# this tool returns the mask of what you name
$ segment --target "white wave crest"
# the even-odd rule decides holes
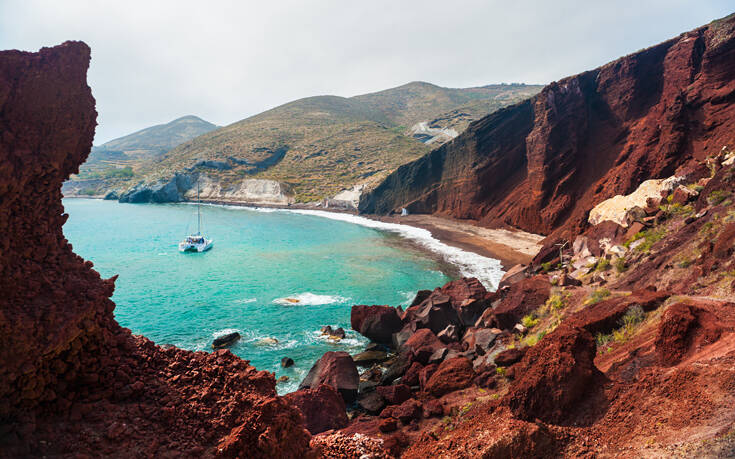
[[[246,304],[253,303],[257,301],[257,298],[246,298],[242,299],[233,301],[238,304]]]
[[[212,333],[213,338],[215,338],[229,334],[237,332],[242,334],[241,330],[232,328],[226,328]]]
[[[323,305],[337,303],[343,303],[349,301],[349,298],[342,297],[337,295],[322,295],[306,292],[273,300],[273,303],[281,305],[293,306],[308,305]]]

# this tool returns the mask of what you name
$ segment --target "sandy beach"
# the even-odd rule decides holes
[[[432,236],[448,245],[499,260],[506,271],[511,267],[519,263],[528,264],[541,247],[540,242],[545,236],[524,232],[519,230],[497,229],[491,229],[479,226],[473,222],[456,220],[430,215],[422,215],[418,214],[403,216],[365,216],[386,222],[397,223],[425,229],[431,232]]]

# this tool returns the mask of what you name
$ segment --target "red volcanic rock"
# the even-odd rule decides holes
[[[448,296],[453,305],[457,308],[464,302],[467,300],[483,300],[492,295],[485,288],[477,278],[462,278],[449,282],[439,289],[438,289],[440,293]]]
[[[429,380],[434,373],[437,369],[439,365],[437,364],[430,364],[421,369],[418,376],[419,384],[421,390],[423,391],[425,390]]]
[[[423,328],[431,330],[435,334],[443,331],[446,327],[451,325],[460,326],[461,324],[457,310],[453,306],[449,297],[442,294],[433,295],[420,305],[416,307],[415,311],[407,312],[410,321],[414,323],[416,328]]]
[[[735,131],[735,104],[731,103],[735,82],[733,64],[733,17],[728,17],[589,71],[552,83],[528,101],[497,111],[474,123],[455,139],[413,162],[400,167],[373,190],[362,197],[359,208],[362,213],[388,213],[405,207],[412,213],[434,213],[462,219],[472,219],[487,225],[507,224],[531,232],[569,237],[585,227],[588,212],[598,203],[613,196],[632,192],[645,179],[667,177],[679,167],[706,157],[712,149],[729,144]]]
[[[304,389],[288,394],[284,397],[287,401],[300,410],[303,415],[306,422],[306,426],[310,433],[314,435],[328,430],[341,428],[347,426],[348,422],[344,400],[336,390],[329,385],[321,384],[315,389]]]
[[[398,429],[398,424],[395,418],[390,417],[382,419],[381,420],[378,427],[380,431],[386,433],[393,432]]]
[[[619,327],[622,318],[631,307],[640,306],[645,313],[653,310],[660,306],[670,295],[668,292],[659,292],[652,289],[641,289],[633,292],[628,296],[612,298],[587,307],[574,315],[570,318],[568,323],[581,327],[593,334],[602,333],[609,333],[614,329]]]
[[[500,330],[496,329],[480,328],[473,328],[468,329],[463,338],[463,342],[466,346],[466,350],[473,351],[480,355],[484,355],[493,345],[497,336],[500,334]]]
[[[674,191],[672,197],[672,203],[675,204],[684,205],[698,196],[698,192],[690,189],[680,184]]]
[[[419,386],[419,376],[420,372],[424,367],[421,363],[417,362],[413,362],[403,376],[401,380],[402,383],[409,386]]]
[[[421,419],[423,412],[423,408],[420,402],[414,399],[409,399],[401,404],[392,407],[392,411],[391,412],[392,416],[398,419],[405,424],[406,424],[415,419]]]
[[[404,384],[396,384],[398,385],[384,386],[378,386],[376,389],[379,394],[383,397],[388,405],[394,405],[402,403],[412,397],[410,387]]]
[[[431,330],[423,328],[416,331],[404,344],[402,350],[410,353],[412,357],[412,360],[425,364],[434,352],[438,349],[444,347],[444,345]]]
[[[716,316],[705,309],[684,303],[677,303],[667,308],[659,324],[655,345],[657,354],[661,363],[665,365],[674,365],[680,362],[690,349],[696,343],[704,345],[710,344],[718,340],[722,331]]]
[[[441,400],[437,399],[433,399],[425,402],[424,405],[424,417],[440,416],[443,415],[444,409]]]
[[[425,390],[435,396],[438,397],[450,392],[465,388],[471,385],[475,374],[470,360],[464,357],[456,357],[458,358],[449,359],[441,363],[438,368],[429,379],[426,385]]]
[[[337,390],[342,396],[346,403],[351,403],[356,399],[359,381],[359,375],[355,364],[351,356],[346,352],[327,352],[315,363],[300,385],[299,389],[315,388],[322,384],[326,384],[331,386]]]
[[[721,232],[715,242],[713,248],[713,255],[719,259],[726,259],[731,256],[735,250],[735,223],[729,223]]]
[[[524,347],[522,348],[518,348],[508,349],[497,354],[494,360],[495,364],[500,367],[506,367],[514,364],[521,360],[525,354],[529,347]]]
[[[508,329],[512,328],[521,318],[544,304],[549,297],[551,286],[547,275],[536,275],[511,285],[505,296],[497,306],[493,310],[494,315],[499,325],[499,328]]]
[[[594,365],[594,359],[597,351],[594,337],[587,330],[563,324],[544,338],[536,345],[530,348],[519,364],[515,365],[515,379],[502,403],[510,408],[519,419],[530,420],[537,418],[549,423],[558,423],[563,421],[565,415],[573,408],[574,404],[594,388],[599,386],[604,377]]]
[[[81,42],[69,42],[31,54],[14,50],[0,53],[0,233],[13,236],[0,239],[0,418],[3,422],[1,454],[8,457],[61,456],[197,456],[302,457],[308,452],[309,436],[300,413],[276,394],[273,374],[259,371],[224,349],[211,354],[161,347],[120,327],[114,319],[112,296],[115,278],[105,280],[72,250],[61,229],[67,218],[61,202],[61,185],[87,157],[91,148],[96,118],[93,99],[85,78],[91,51]]]
[[[402,323],[396,309],[390,306],[378,306],[354,305],[351,311],[351,325],[353,329],[372,341],[384,344],[390,344],[393,333],[400,331],[402,327]]]

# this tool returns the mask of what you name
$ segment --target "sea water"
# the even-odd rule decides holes
[[[202,232],[214,241],[213,249],[204,253],[178,253],[177,243],[197,228],[197,207],[189,204],[122,204],[112,201],[66,198],[63,203],[70,217],[63,229],[77,254],[92,261],[103,278],[118,274],[114,296],[116,320],[123,326],[162,345],[171,344],[185,349],[210,351],[213,338],[236,330],[243,337],[230,350],[258,367],[290,378],[277,386],[280,394],[295,390],[314,362],[326,351],[360,352],[366,341],[350,329],[350,309],[353,304],[407,305],[419,289],[434,289],[458,274],[478,276],[491,289],[502,273],[498,261],[463,252],[435,241],[427,231],[348,215],[323,212],[281,211],[221,206],[202,206]],[[338,342],[330,341],[318,331],[325,325],[344,328],[348,337]],[[284,370],[279,364],[283,357],[293,358],[295,365]]]

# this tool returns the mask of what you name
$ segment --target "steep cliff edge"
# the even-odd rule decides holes
[[[362,213],[390,213],[405,208],[414,213],[430,213],[477,220],[488,226],[509,225],[537,233],[566,235],[575,234],[585,227],[588,213],[594,205],[617,194],[630,194],[644,179],[669,177],[677,168],[710,154],[735,141],[735,22],[732,15],[673,39],[614,61],[597,69],[552,83],[530,100],[499,111],[475,122],[460,136],[416,161],[400,167],[374,190],[363,197],[359,207]]]
[[[95,103],[85,79],[91,51],[81,42],[70,42],[35,53],[12,51],[0,52],[0,235],[0,355],[0,457],[103,455],[158,456],[195,456],[302,457],[307,453],[309,436],[299,412],[276,395],[274,378],[224,350],[213,354],[161,348],[119,326],[113,317],[114,303],[109,299],[114,289],[114,279],[102,280],[91,264],[74,254],[61,229],[67,217],[61,203],[61,185],[88,156],[96,123]]]

